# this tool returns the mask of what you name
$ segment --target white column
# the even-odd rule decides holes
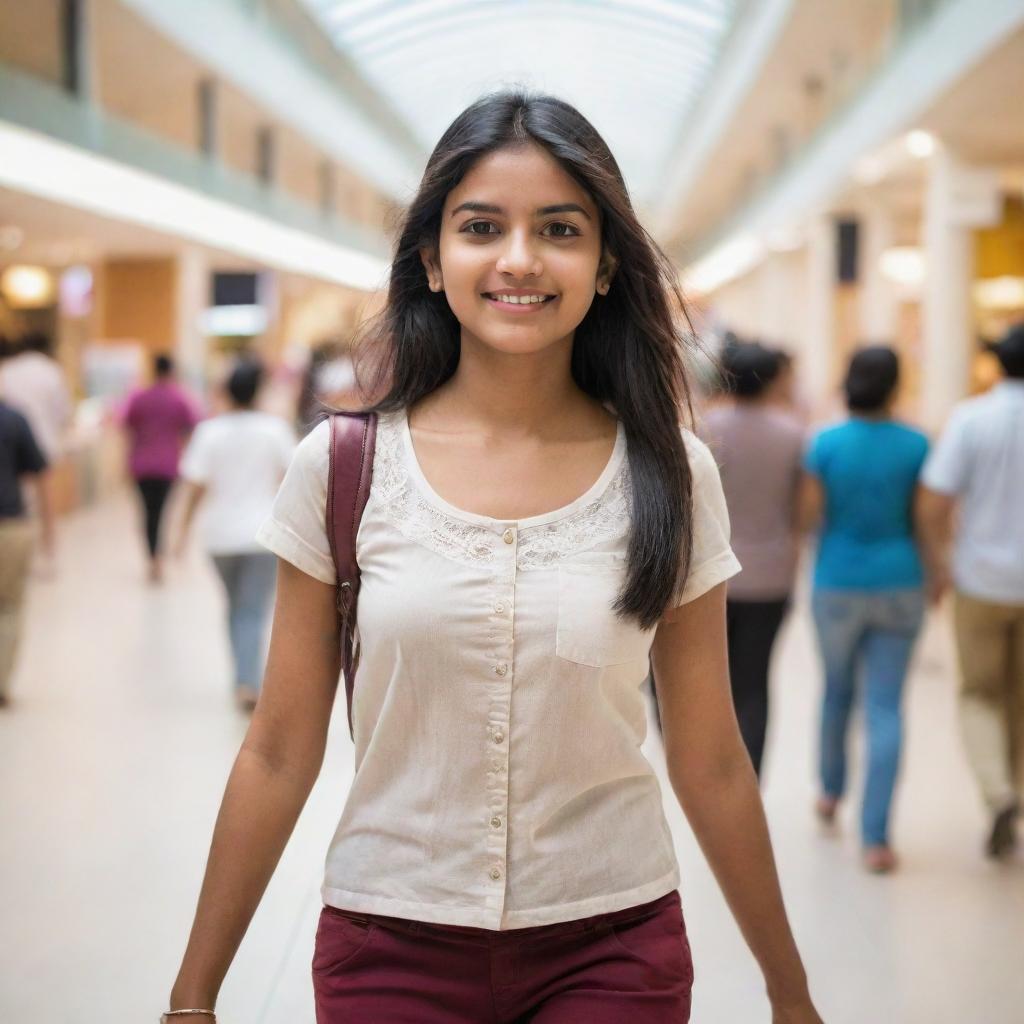
[[[806,317],[798,370],[803,391],[815,414],[831,407],[836,385],[834,370],[835,316],[836,231],[834,221],[829,216],[817,216],[808,227],[806,255]]]
[[[209,304],[210,274],[209,263],[205,252],[193,246],[187,246],[178,258],[177,293],[177,329],[176,356],[180,378],[199,390],[203,386],[206,366],[206,340],[200,328],[200,316]]]
[[[893,344],[896,335],[898,306],[895,288],[882,274],[880,266],[883,252],[894,244],[891,214],[881,204],[874,204],[864,209],[861,221],[860,285],[858,295],[860,340],[869,343]]]
[[[925,426],[934,430],[941,427],[953,405],[967,393],[970,364],[975,345],[971,320],[970,289],[973,272],[973,240],[971,229],[997,222],[1000,212],[1000,199],[997,175],[992,171],[966,166],[941,145],[931,159],[925,207],[923,234],[926,274],[923,296],[922,393],[922,414]]]

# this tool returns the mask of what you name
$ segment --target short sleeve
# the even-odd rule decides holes
[[[200,423],[191,436],[180,461],[179,473],[181,477],[190,482],[202,485],[208,483],[210,472],[210,458],[209,423]]]
[[[329,460],[329,421],[325,420],[303,439],[296,449],[274,502],[271,513],[257,531],[256,539],[262,546],[307,574],[324,583],[335,584],[337,577],[326,529],[326,506]]]
[[[955,495],[961,493],[966,489],[969,473],[969,462],[966,449],[963,417],[954,413],[947,426],[925,462],[921,478],[921,482],[931,490],[948,495]]]
[[[741,566],[730,546],[730,527],[728,511],[717,464],[707,446],[688,430],[683,434],[692,476],[692,490],[693,542],[689,572],[676,605],[685,604],[703,595],[714,587],[739,573]]]

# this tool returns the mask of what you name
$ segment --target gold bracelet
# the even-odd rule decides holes
[[[169,1018],[181,1016],[206,1015],[210,1018],[211,1024],[217,1024],[216,1014],[213,1010],[203,1009],[180,1009],[166,1011],[161,1015],[160,1024],[174,1024]]]

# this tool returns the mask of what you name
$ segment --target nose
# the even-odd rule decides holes
[[[497,260],[496,267],[499,273],[507,274],[516,278],[535,277],[540,275],[542,268],[540,259],[533,247],[531,233],[513,231],[508,233],[501,252]]]

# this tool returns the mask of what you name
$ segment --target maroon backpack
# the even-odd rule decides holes
[[[338,584],[337,605],[341,623],[342,670],[345,681],[349,729],[353,739],[352,706],[354,682],[359,660],[359,649],[354,647],[357,605],[360,583],[360,572],[356,557],[356,539],[360,523],[370,492],[378,418],[375,413],[339,412],[330,417],[329,471],[326,510],[327,533],[336,568]]]

